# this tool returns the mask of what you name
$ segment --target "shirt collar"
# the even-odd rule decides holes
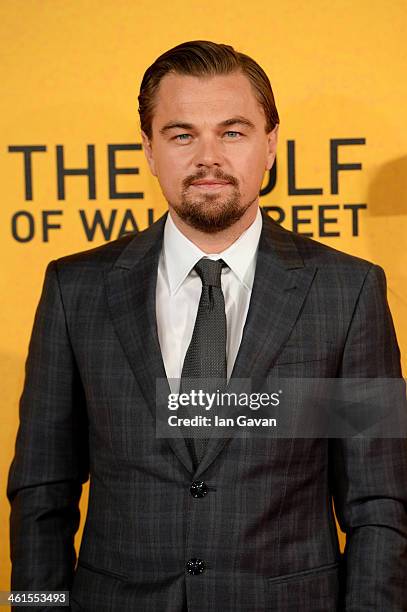
[[[258,208],[255,219],[251,225],[241,234],[237,240],[221,253],[211,254],[205,253],[184,235],[176,226],[169,212],[165,223],[162,254],[164,259],[170,291],[172,295],[176,293],[197,262],[203,257],[207,257],[211,259],[223,259],[230,269],[247,290],[251,291],[254,279],[257,250],[263,222],[260,208]]]

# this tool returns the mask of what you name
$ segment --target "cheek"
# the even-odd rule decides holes
[[[254,195],[260,191],[263,178],[265,170],[259,161],[254,164],[252,159],[250,164],[249,162],[242,170],[240,181],[240,187],[242,194],[244,193]]]
[[[160,157],[156,159],[156,165],[157,177],[164,193],[174,193],[179,189],[183,178],[182,172],[175,161],[171,156],[167,156],[160,158]]]
[[[163,193],[166,199],[173,199],[174,194],[176,194],[177,190],[177,183],[170,178],[168,174],[158,175],[158,179]]]
[[[261,184],[266,168],[266,157],[264,153],[260,151],[258,146],[252,148],[246,152],[245,156],[238,160],[238,171],[240,175],[242,187],[251,191],[257,187],[260,189]]]

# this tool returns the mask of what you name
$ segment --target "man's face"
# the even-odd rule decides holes
[[[215,232],[228,228],[240,219],[249,207],[258,205],[259,192],[265,171],[272,167],[275,157],[277,137],[277,128],[266,135],[264,111],[257,100],[247,77],[238,71],[231,74],[204,78],[170,73],[161,80],[156,97],[151,142],[142,131],[143,146],[151,171],[158,179],[164,195],[170,207],[189,225],[204,232]]]

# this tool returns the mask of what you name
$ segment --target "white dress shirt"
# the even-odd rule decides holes
[[[201,279],[193,267],[203,256],[214,260],[223,259],[228,267],[222,269],[221,283],[224,296],[227,325],[226,355],[227,359],[227,376],[229,381],[238,351],[249,306],[256,265],[258,244],[262,227],[262,217],[259,207],[255,220],[239,237],[235,242],[222,252],[214,254],[205,254],[177,228],[169,213],[165,222],[162,250],[159,259],[156,292],[156,316],[159,341],[166,373],[172,393],[178,392],[184,358],[192,336],[202,289]]]

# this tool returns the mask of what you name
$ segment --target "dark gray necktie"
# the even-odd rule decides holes
[[[196,387],[190,379],[199,378],[199,389],[204,388],[204,392],[214,392],[226,384],[227,374],[226,351],[226,339],[227,329],[226,324],[225,303],[221,285],[221,275],[222,267],[227,266],[223,260],[211,260],[207,258],[201,258],[194,268],[202,280],[202,290],[194,328],[191,341],[185,356],[181,377],[180,391],[185,392]],[[199,437],[185,440],[191,451],[196,466],[199,462],[204,453],[208,440],[205,436],[204,428],[201,428]]]

